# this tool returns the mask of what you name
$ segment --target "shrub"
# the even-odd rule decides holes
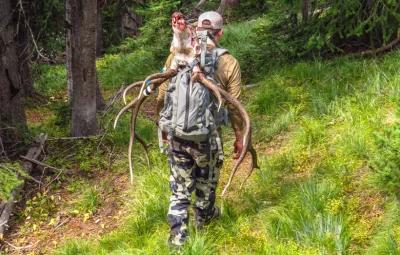
[[[266,51],[269,55],[272,51],[284,53],[287,58],[295,58],[307,56],[317,56],[335,53],[358,51],[364,49],[377,48],[388,43],[396,38],[400,22],[400,17],[398,14],[400,7],[398,1],[389,1],[383,2],[378,0],[366,1],[359,1],[355,0],[349,1],[319,1],[311,0],[308,11],[301,14],[302,9],[300,0],[292,1],[280,1],[275,4],[273,14],[274,18],[270,24],[262,27],[258,30],[258,41],[261,43],[260,52]],[[269,46],[273,43],[276,48],[271,50]]]
[[[23,181],[18,177],[21,176],[25,176],[27,175],[20,165],[17,163],[1,163],[0,166],[0,201],[8,200],[11,193],[14,189],[23,183]]]
[[[388,192],[392,192],[397,195],[400,190],[400,124],[396,124],[392,126],[385,128],[382,132],[376,133],[375,138],[377,150],[370,160],[370,166],[374,169],[375,173],[376,180],[381,187]]]

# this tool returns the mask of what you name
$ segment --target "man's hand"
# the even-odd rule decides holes
[[[163,131],[162,132],[162,139],[164,143],[168,143],[168,136],[167,132]]]
[[[236,153],[233,157],[234,159],[238,159],[239,158],[241,153],[243,149],[243,137],[239,134],[237,134],[236,137],[236,139],[234,143],[234,153]]]

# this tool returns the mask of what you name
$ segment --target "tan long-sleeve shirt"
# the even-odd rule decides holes
[[[238,62],[233,56],[228,53],[225,53],[218,58],[217,67],[215,71],[215,78],[218,83],[221,84],[222,88],[232,95],[235,98],[239,99],[241,91],[241,74],[240,67]],[[228,103],[228,108],[233,129],[235,130],[235,133],[242,132],[243,124],[238,111],[230,105]],[[160,112],[163,106],[165,94],[168,87],[168,82],[164,82],[159,88],[157,99],[157,111]],[[170,54],[165,64],[165,68],[169,68],[175,55]]]

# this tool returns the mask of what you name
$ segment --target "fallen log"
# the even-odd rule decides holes
[[[393,49],[399,45],[400,43],[400,28],[397,33],[397,37],[394,40],[389,43],[384,45],[379,48],[367,50],[361,52],[357,52],[352,54],[350,54],[347,56],[354,57],[364,57],[375,56],[377,55]]]
[[[4,233],[7,229],[8,227],[8,223],[9,219],[12,214],[13,206],[14,205],[16,196],[18,192],[22,187],[21,186],[23,185],[20,185],[20,186],[13,190],[9,199],[7,202],[2,203],[1,213],[0,220],[0,240],[3,240]]]
[[[7,201],[0,204],[0,240],[2,240],[5,232],[9,227],[8,223],[11,216],[14,208],[14,204],[17,202],[16,199],[19,193],[22,191],[24,184],[21,184],[11,192],[9,199]],[[41,153],[42,153],[47,136],[46,134],[40,134],[36,140],[35,138],[35,143],[28,151],[25,157],[30,159],[37,160]],[[22,163],[22,166],[26,171],[29,176],[35,165],[34,163],[28,160],[24,160]]]

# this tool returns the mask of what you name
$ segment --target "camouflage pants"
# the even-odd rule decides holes
[[[196,221],[206,221],[213,215],[216,196],[216,189],[219,177],[219,171],[223,161],[223,157],[222,146],[218,134],[210,138],[210,141],[198,143],[176,139],[171,139],[170,145],[169,158],[170,168],[171,172],[170,177],[170,188],[172,192],[168,214],[168,221],[170,225],[170,243],[177,245],[182,245],[187,238],[188,234],[188,220],[189,222],[188,210],[190,203],[191,192],[195,191],[196,197],[194,208],[196,216]]]

